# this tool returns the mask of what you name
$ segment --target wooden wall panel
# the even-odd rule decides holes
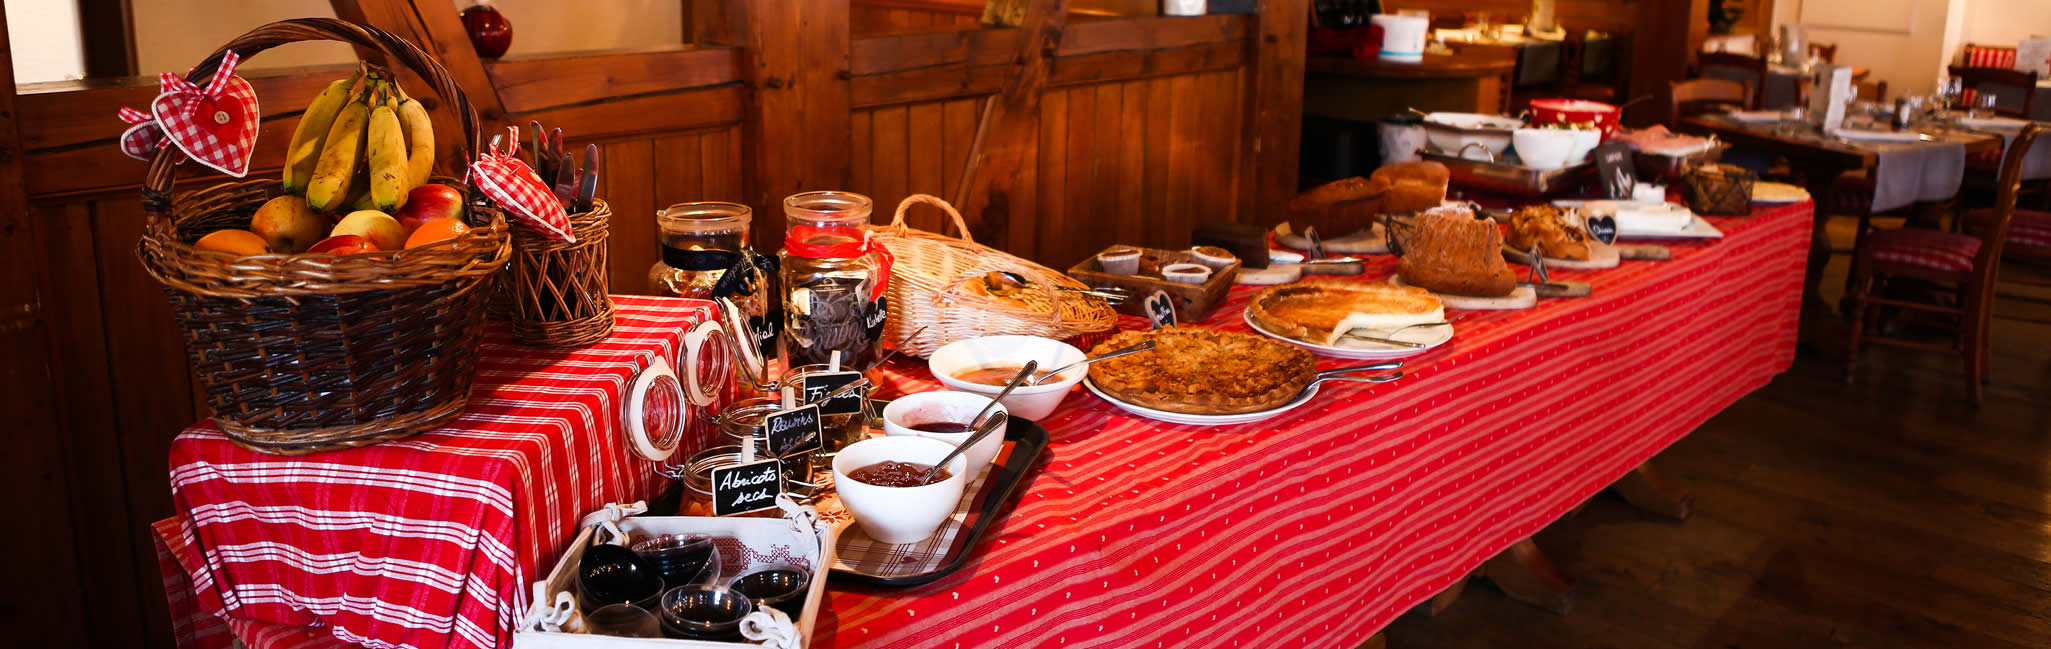
[[[942,29],[978,28],[978,22],[981,12],[981,4],[960,4],[895,0],[859,0],[850,5],[850,30],[853,35],[879,34]]]
[[[1244,75],[1238,68],[1164,77],[1049,89],[1042,102],[1036,140],[1036,159],[1028,166],[1038,209],[1017,213],[1003,231],[977,232],[977,240],[1062,270],[1114,242],[1173,247],[1188,246],[1190,228],[1201,222],[1238,220],[1238,142],[1242,120]],[[857,110],[853,115],[850,145],[857,162],[850,188],[876,200],[876,222],[885,224],[904,195],[923,192],[950,198],[974,134],[979,97]],[[943,217],[937,210],[919,207],[907,213],[911,226],[936,231]]]
[[[660,258],[656,212],[676,203],[699,201],[743,202],[741,137],[737,125],[651,137],[600,142],[605,171],[601,194],[613,209],[608,246],[610,287],[617,294],[647,294],[647,272]],[[777,240],[781,232],[770,233],[758,229],[752,234],[758,249]]]

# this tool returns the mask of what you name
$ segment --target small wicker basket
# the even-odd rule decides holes
[[[470,231],[451,239],[401,251],[345,255],[240,255],[194,248],[192,242],[217,229],[246,228],[258,207],[284,191],[277,179],[231,182],[171,197],[177,149],[167,146],[151,162],[143,182],[143,204],[149,221],[137,248],[143,267],[164,285],[177,318],[196,379],[222,432],[242,446],[269,453],[292,455],[364,446],[433,429],[459,415],[466,407],[484,324],[489,279],[511,256],[503,212],[473,191],[469,194]],[[443,67],[418,47],[382,30],[333,19],[313,18],[271,23],[237,38],[199,64],[186,78],[203,86],[229,50],[245,58],[284,43],[331,40],[381,52],[420,75],[461,119],[464,137],[457,145],[457,161],[476,150],[476,117],[469,102]]]
[[[1685,172],[1682,177],[1684,197],[1691,209],[1700,214],[1717,215],[1747,215],[1751,213],[1750,207],[1756,176],[1752,171],[1737,166],[1717,163],[1699,165]]]
[[[564,242],[548,238],[521,222],[512,226],[513,251],[510,276],[502,278],[508,288],[508,307],[516,338],[529,345],[560,347],[582,346],[607,338],[614,328],[614,306],[609,297],[607,244],[611,211],[605,200],[595,200],[592,210],[569,216],[575,242]]]
[[[1116,323],[1116,313],[1100,299],[1057,290],[1057,286],[1088,290],[1088,286],[1059,272],[974,242],[959,211],[945,201],[931,195],[913,194],[899,204],[891,225],[871,227],[871,234],[894,256],[889,287],[890,310],[885,337],[899,342],[904,352],[925,358],[949,342],[988,335],[1020,334],[1062,339],[1110,329]],[[945,212],[963,236],[956,238],[909,228],[904,221],[909,207],[921,203],[936,206]],[[1013,296],[994,296],[974,288],[982,276],[993,271],[1008,271],[1022,276],[1038,290],[1026,289]],[[905,338],[916,331],[916,339]]]

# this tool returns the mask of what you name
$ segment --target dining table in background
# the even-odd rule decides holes
[[[1794,357],[1802,261],[1812,203],[1757,208],[1747,217],[1707,217],[1723,238],[1667,241],[1671,261],[1628,261],[1609,271],[1555,270],[1553,277],[1591,283],[1591,297],[1544,300],[1527,310],[1465,312],[1452,341],[1411,358],[1393,384],[1328,384],[1310,403],[1262,422],[1201,428],[1139,418],[1079,388],[1043,425],[1051,435],[1044,461],[1017,503],[962,569],[926,585],[894,589],[833,585],[809,647],[861,649],[1044,647],[1358,647],[1404,611],[1454,594],[1482,566],[1513,596],[1556,608],[1564,605],[1563,582],[1516,578],[1543,574],[1544,562],[1528,537],[1612,485],[1627,499],[1669,515],[1685,515],[1687,499],[1640,468],[1669,445],[1788,368]],[[181,635],[211,640],[189,646],[217,647],[233,636],[258,649],[338,646],[331,630],[208,615],[185,603],[202,600],[182,566],[206,565],[219,546],[168,548],[165,575]],[[919,359],[901,357],[881,370],[882,397],[939,388]],[[1246,333],[1242,309],[1260,288],[1237,287],[1225,305],[1196,325]],[[520,580],[553,563],[571,529],[549,529],[543,557],[519,560]],[[1377,255],[1357,282],[1380,282],[1394,272],[1395,258]],[[264,592],[266,573],[252,570],[231,586]],[[610,426],[600,426],[590,444],[625,446]],[[344,465],[376,447],[308,459]],[[167,520],[166,545],[181,543],[176,522]],[[1320,368],[1360,363],[1320,358]],[[423,639],[415,646],[464,646]],[[354,564],[345,547],[335,565]]]
[[[1812,127],[1770,122],[1745,122],[1725,114],[1709,114],[1681,119],[1675,130],[1715,136],[1737,147],[1787,158],[1791,171],[1812,197],[1825,195],[1840,176],[1853,171],[1874,172],[1884,153],[1955,144],[1961,146],[1965,156],[1999,151],[2004,142],[1998,135],[1966,130],[1930,128],[1923,131],[1937,140],[1929,143],[1857,142],[1825,135]],[[1803,326],[1811,329],[1804,340],[1830,340],[1835,330],[1834,310],[1821,298],[1820,284],[1831,253],[1826,227],[1829,214],[1819,209],[1814,214],[1804,281]],[[1893,204],[1877,203],[1870,208],[1882,212],[1909,204],[1905,202]],[[1963,177],[1965,160],[1961,156],[1956,173]]]
[[[1768,64],[1765,79],[1756,91],[1761,93],[1758,108],[1768,110],[1792,107],[1802,103],[1802,85],[1810,76],[1810,72],[1800,67],[1780,64]],[[1726,67],[1708,67],[1702,70],[1702,77],[1749,83],[1754,83],[1744,71]],[[1853,81],[1863,81],[1870,73],[1870,69],[1865,67],[1853,67]],[[1868,96],[1860,99],[1873,99]]]

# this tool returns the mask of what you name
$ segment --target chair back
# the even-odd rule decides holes
[[[1692,79],[1690,80],[1669,82],[1669,124],[1677,123],[1679,119],[1713,111],[1728,105],[1744,106],[1749,92],[1748,84],[1718,79]]]
[[[1837,44],[1831,43],[1818,43],[1812,42],[1809,47],[1809,53],[1812,59],[1826,63],[1835,63],[1835,54],[1838,48]]]
[[[1992,269],[1998,265],[2008,230],[2016,211],[2018,194],[2021,188],[2023,166],[2041,130],[2039,122],[2029,122],[2007,144],[1997,178],[1997,191],[1993,217],[1982,225],[1980,235],[1982,243],[1976,262],[1976,272],[1987,272],[1991,278]]]
[[[1870,82],[1857,82],[1859,99],[1879,102],[1887,101],[1889,84],[1884,80]]]
[[[2017,108],[2004,108],[1997,106],[1996,113],[2003,116],[2029,119],[2033,111],[2037,87],[2037,77],[2036,73],[2004,68],[1953,65],[1948,68],[1952,77],[1960,80],[1960,85],[1975,95],[1990,94],[2005,96],[2019,95],[2023,99]]]
[[[1698,58],[1701,77],[1739,82],[1747,85],[1749,97],[1745,100],[1747,108],[1759,109],[1762,92],[1768,73],[1767,60],[1762,57],[1724,52],[1701,53]]]

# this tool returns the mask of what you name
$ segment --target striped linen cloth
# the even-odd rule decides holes
[[[1672,242],[1672,262],[1636,262],[1606,271],[1554,271],[1596,286],[1590,298],[1546,300],[1524,312],[1467,312],[1452,343],[1410,360],[1404,380],[1388,384],[1329,384],[1318,403],[1267,421],[1235,427],[1201,428],[1138,419],[1081,390],[1044,424],[1052,436],[1048,460],[1017,506],[962,571],[919,588],[835,590],[809,647],[870,649],[1044,647],[1356,647],[1393,618],[1446,587],[1510,544],[1540,529],[1790,366],[1814,205],[1806,202],[1758,210],[1750,217],[1708,219],[1727,235],[1721,240]],[[1244,287],[1202,325],[1245,332],[1240,312],[1256,289]],[[256,647],[307,648],[294,629],[236,630]],[[915,370],[886,377],[893,392],[937,387],[925,371]],[[1368,282],[1388,276],[1393,260],[1371,261]],[[1321,358],[1321,368],[1361,363]]]
[[[224,616],[239,636],[261,629],[321,626],[320,636],[372,647],[488,649],[510,645],[512,628],[528,606],[530,583],[553,564],[583,515],[604,505],[653,497],[664,485],[651,464],[632,454],[617,423],[622,394],[630,378],[657,357],[675,362],[683,328],[713,314],[709,302],[615,295],[617,324],[612,338],[573,351],[518,346],[499,325],[487,334],[469,407],[462,417],[442,429],[372,447],[295,457],[270,456],[234,446],[209,423],[180,433],[170,451],[171,482],[179,515],[156,526],[168,581],[185,580],[185,593],[171,587],[175,612]],[[180,621],[177,632],[204,647],[225,640],[220,621]],[[303,639],[304,633],[261,633]]]

